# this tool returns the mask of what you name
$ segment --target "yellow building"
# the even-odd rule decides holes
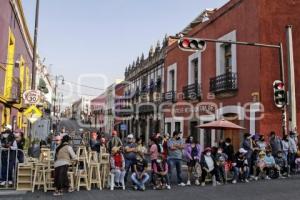
[[[3,126],[9,124],[13,126],[13,129],[23,129],[26,133],[27,129],[27,121],[22,114],[26,106],[21,98],[24,91],[30,89],[31,83],[31,73],[33,53],[33,45],[24,14],[21,0],[2,0],[0,8],[0,86],[0,123],[1,125],[0,130],[2,130]]]

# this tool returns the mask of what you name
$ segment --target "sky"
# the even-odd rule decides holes
[[[40,9],[38,43],[38,49],[41,60],[45,59],[45,63],[50,69],[52,75],[63,75],[67,84],[58,86],[65,95],[65,102],[69,103],[75,100],[79,94],[97,96],[103,92],[101,89],[105,88],[116,80],[124,78],[125,67],[132,63],[143,52],[147,56],[151,45],[155,46],[158,40],[162,41],[165,35],[174,35],[182,30],[206,8],[218,8],[225,4],[229,0],[113,0],[40,0]],[[31,34],[34,30],[35,0],[22,0],[25,13]],[[99,88],[99,90],[82,87],[74,88],[74,83],[82,84]],[[70,92],[66,92],[72,89],[74,89]]]

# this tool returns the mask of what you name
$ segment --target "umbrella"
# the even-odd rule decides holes
[[[229,121],[222,119],[220,120],[219,120],[204,124],[196,126],[197,128],[208,129],[213,129],[230,130],[243,130],[246,128],[237,125]]]

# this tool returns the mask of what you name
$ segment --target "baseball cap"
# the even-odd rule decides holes
[[[239,153],[243,153],[244,154],[248,152],[248,151],[243,148],[240,148],[239,151]]]
[[[126,137],[129,139],[133,139],[134,138],[133,134],[130,134]]]
[[[113,130],[115,131],[112,131],[112,136],[117,136],[117,131]]]

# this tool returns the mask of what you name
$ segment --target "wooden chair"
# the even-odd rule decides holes
[[[102,190],[102,183],[100,169],[100,164],[98,160],[98,157],[97,152],[95,152],[91,151],[90,153],[89,151],[89,167],[88,174],[89,184],[89,188],[91,188],[93,184],[96,184],[99,189]]]
[[[20,163],[18,164],[17,175],[17,179],[16,190],[21,191],[32,191],[32,178],[33,164],[31,163]]]
[[[76,168],[76,172],[75,172],[77,177],[76,179],[76,183],[77,191],[81,190],[80,189],[80,187],[84,187],[88,190],[90,190],[90,189],[88,181],[88,166],[87,168],[88,160],[88,155],[85,146],[79,146],[77,152],[77,156],[78,162]]]
[[[47,192],[46,175],[46,165],[41,163],[36,163],[34,167],[34,173],[32,187],[32,191],[33,193],[37,185],[39,190],[41,185],[42,185],[44,189],[44,192]]]
[[[107,153],[101,153],[99,156],[100,169],[101,173],[102,181],[102,187],[103,189],[106,185],[107,184],[109,185],[108,181],[108,177],[110,172],[110,160],[109,162],[110,155]]]

